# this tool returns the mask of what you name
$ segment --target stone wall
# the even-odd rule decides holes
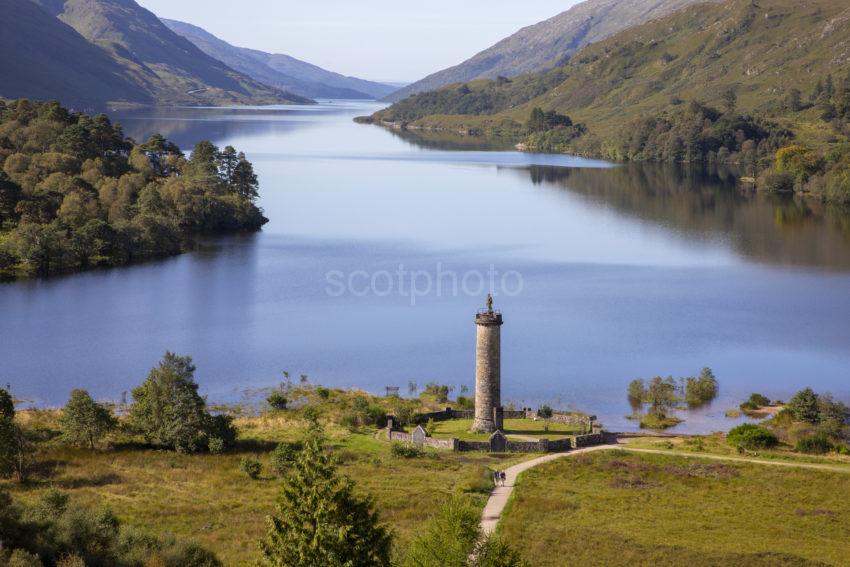
[[[577,435],[574,439],[574,447],[577,448],[603,444],[605,443],[605,435],[602,433],[593,433],[595,434]]]

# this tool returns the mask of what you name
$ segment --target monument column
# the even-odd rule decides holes
[[[476,355],[475,396],[475,417],[471,431],[480,432],[493,432],[497,429],[494,410],[501,407],[500,394],[500,328],[503,322],[501,313],[493,310],[493,303],[492,296],[488,295],[487,302],[487,309],[476,314],[475,320],[477,331]]]

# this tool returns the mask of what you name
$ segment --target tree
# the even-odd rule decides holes
[[[60,421],[63,429],[63,437],[70,442],[79,445],[88,445],[90,449],[94,449],[97,441],[116,426],[116,421],[108,408],[94,401],[86,390],[76,389],[71,392],[70,399],[65,407]]]
[[[791,89],[788,95],[788,108],[794,112],[798,112],[803,109],[802,96],[802,92],[798,89]]]
[[[629,383],[628,390],[628,399],[631,406],[634,411],[639,410],[647,397],[646,385],[642,379],[635,379]]]
[[[817,395],[811,388],[807,388],[796,393],[789,402],[787,408],[792,414],[795,420],[810,423],[818,423],[820,420],[819,400]]]
[[[497,536],[484,536],[480,529],[480,512],[461,496],[454,496],[445,502],[430,520],[424,530],[414,541],[403,564],[404,567],[528,567],[527,563],[518,552]]]
[[[232,439],[232,425],[215,418],[207,412],[205,400],[198,394],[198,385],[194,379],[195,367],[190,357],[177,355],[167,351],[158,367],[151,370],[146,381],[132,392],[134,401],[129,410],[132,425],[141,432],[149,442],[176,449],[181,452],[195,452],[206,447],[211,435],[220,438],[225,434]]]
[[[685,391],[685,401],[692,407],[697,407],[705,404],[713,400],[717,396],[718,390],[718,383],[713,373],[709,367],[704,367],[699,378],[691,377],[687,379]]]
[[[259,195],[258,191],[259,183],[251,162],[247,160],[245,154],[240,152],[236,163],[230,176],[229,185],[231,191],[252,202],[256,200]]]
[[[29,456],[30,448],[28,440],[24,431],[15,421],[15,413],[13,401],[9,393],[4,389],[0,388],[0,478],[7,478],[15,476],[20,483],[26,480],[26,475],[29,462]]]
[[[268,530],[266,538],[260,542],[261,564],[277,567],[390,567],[391,536],[380,523],[371,498],[362,498],[355,495],[352,480],[339,475],[331,455],[325,452],[323,438],[318,428],[313,428],[305,438],[304,447],[296,460],[291,472],[284,479],[277,502],[276,514],[268,518]]]
[[[647,389],[647,397],[646,401],[650,404],[651,412],[657,414],[663,414],[674,407],[676,400],[676,385],[671,376],[665,379],[657,376],[651,380]]]

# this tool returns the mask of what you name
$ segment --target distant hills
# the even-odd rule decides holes
[[[202,51],[189,41],[169,29],[152,13],[131,0],[0,0],[0,91],[2,97],[56,98],[71,106],[85,108],[117,103],[193,105],[220,104],[308,103],[311,99],[268,86],[232,69]]]
[[[373,116],[376,121],[404,123],[411,128],[473,132],[513,132],[521,137],[534,108],[562,113],[587,126],[589,134],[581,139],[595,145],[590,153],[607,154],[630,121],[643,116],[649,117],[686,107],[686,101],[700,101],[722,109],[728,105],[727,93],[734,93],[734,103],[740,112],[755,112],[789,127],[805,138],[828,137],[831,132],[820,116],[825,112],[809,102],[818,96],[813,91],[818,82],[827,85],[833,78],[838,90],[850,71],[850,7],[846,0],[731,0],[718,4],[697,4],[584,47],[565,64],[545,73],[534,73],[507,80],[480,80],[410,97]],[[808,121],[812,128],[799,127]]]
[[[523,29],[460,64],[428,76],[387,96],[385,100],[392,102],[399,101],[410,95],[438,89],[447,85],[472,81],[478,79],[495,79],[500,76],[509,78],[528,73],[547,71],[566,63],[573,54],[588,44],[601,40],[630,27],[667,15],[686,6],[702,2],[716,2],[720,0],[587,0],[554,17]]]
[[[283,54],[273,54],[232,45],[211,34],[198,26],[174,20],[162,19],[163,23],[176,33],[186,38],[208,55],[223,62],[232,68],[262,83],[310,98],[379,99],[397,90],[394,86],[341,75]]]

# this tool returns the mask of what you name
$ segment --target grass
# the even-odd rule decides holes
[[[534,421],[526,419],[504,419],[504,431],[508,436],[518,435],[549,439],[561,438],[579,433],[578,428],[564,424],[549,422],[548,427],[548,433],[545,429],[546,425],[544,421]],[[473,419],[456,419],[446,421],[434,422],[434,431],[431,435],[436,438],[450,438],[454,437],[464,440],[487,441],[491,434],[469,432],[473,422]]]
[[[240,432],[239,447],[223,455],[183,455],[122,442],[112,449],[101,451],[78,450],[52,441],[39,444],[36,473],[28,486],[0,481],[0,487],[8,489],[16,499],[32,503],[51,487],[68,492],[74,499],[91,506],[109,506],[124,522],[158,534],[170,533],[194,541],[214,551],[228,565],[250,565],[257,559],[257,541],[266,533],[265,517],[273,512],[280,481],[271,472],[269,453],[279,441],[299,439],[305,425],[291,412],[276,412],[254,417],[243,417],[235,420]],[[415,534],[449,494],[465,492],[475,505],[482,508],[490,488],[490,469],[504,468],[528,457],[524,455],[497,455],[427,451],[423,457],[412,459],[393,458],[389,444],[374,438],[374,429],[353,433],[328,421],[326,428],[330,446],[339,458],[341,472],[355,480],[358,492],[374,496],[382,520],[390,525],[395,537],[394,556],[402,557]],[[251,480],[238,469],[244,457],[257,459],[264,465],[259,480]],[[32,417],[21,411],[21,421],[48,430],[55,422],[46,411]]]
[[[672,436],[661,439],[649,436],[628,438],[628,443],[630,447],[661,450],[680,451],[684,453],[705,453],[733,457],[752,457],[767,460],[773,460],[804,463],[823,464],[833,466],[845,466],[850,470],[850,456],[834,453],[817,457],[796,453],[793,446],[783,442],[776,448],[751,452],[741,455],[736,448],[730,445],[723,434],[717,433],[704,436]]]
[[[500,532],[539,567],[560,566],[566,556],[572,565],[626,566],[663,565],[696,567],[706,565],[782,566],[787,565],[846,565],[848,539],[850,535],[850,500],[840,496],[850,491],[850,474],[703,461],[658,455],[635,455],[614,450],[565,458],[530,470],[521,479],[500,526]]]
[[[663,414],[649,413],[640,417],[640,428],[661,430],[673,427],[682,422],[683,420],[674,416],[668,416]]]

